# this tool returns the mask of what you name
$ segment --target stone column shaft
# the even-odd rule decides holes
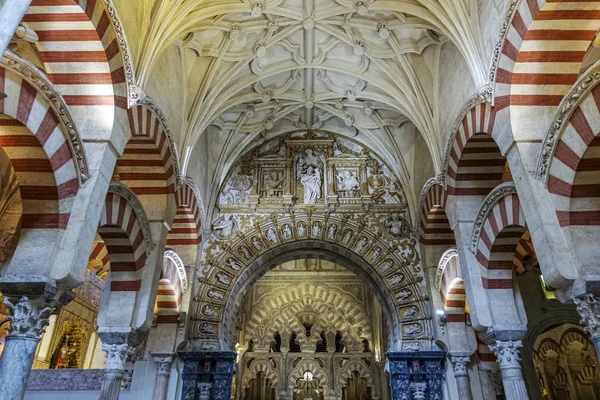
[[[451,356],[451,362],[453,367],[454,375],[456,380],[459,399],[464,400],[473,400],[473,397],[471,389],[470,382],[467,365],[470,361],[470,357],[466,356]]]
[[[18,26],[26,12],[32,0],[0,0],[0,55],[2,55],[7,48]]]
[[[166,400],[168,392],[168,387],[172,364],[172,357],[155,357],[154,359],[157,364],[157,371],[155,383],[153,396],[153,400]]]
[[[48,323],[49,316],[57,311],[56,305],[50,305],[45,297],[36,298],[31,300],[27,297],[14,298],[6,296],[5,303],[12,313],[8,318],[10,325],[8,329],[9,333],[6,338],[6,343],[0,361],[0,400],[23,400],[29,376],[40,337]]]
[[[521,369],[519,354],[519,348],[522,347],[522,341],[518,340],[514,341],[510,340],[506,341],[497,341],[490,347],[496,355],[501,368],[502,380],[505,392],[506,400],[525,400],[529,399]]]

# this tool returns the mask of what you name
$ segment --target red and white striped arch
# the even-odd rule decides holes
[[[100,264],[99,269],[97,272],[100,275],[103,271],[107,271],[110,266],[110,261],[108,251],[106,246],[104,242],[101,238],[97,237],[93,244],[91,254],[90,252],[89,261],[97,260]]]
[[[420,242],[425,245],[455,246],[455,238],[445,211],[447,198],[447,193],[441,185],[436,183],[430,186],[423,200],[423,205],[420,211]]]
[[[159,283],[158,292],[156,303],[157,313],[157,323],[178,323],[178,317],[183,295],[188,290],[188,283],[185,268],[181,259],[175,251],[171,250],[167,250],[164,255],[163,266]]]
[[[531,237],[529,230],[527,230],[520,239],[517,245],[517,247],[514,255],[513,264],[518,275],[526,272],[526,266],[529,265],[532,267],[538,267],[538,262],[534,247],[532,242]]]
[[[101,215],[98,231],[106,246],[110,262],[111,278],[111,291],[138,291],[141,286],[143,269],[146,262],[146,258],[152,247],[148,221],[141,205],[130,190],[123,185],[112,183],[105,201],[105,205]]]
[[[132,136],[127,145],[122,156],[117,161],[118,179],[129,187],[144,202],[149,201],[156,206],[157,197],[161,198],[159,202],[163,209],[167,208],[167,199],[165,195],[175,193],[175,171],[176,155],[172,153],[170,140],[167,133],[167,128],[152,110],[144,106],[137,106],[127,111],[129,125]]]
[[[592,0],[573,1],[549,0],[529,0],[521,2],[519,8],[514,14],[503,44],[496,76],[495,105],[501,109],[511,104],[511,113],[532,115],[545,113],[542,108],[532,112],[531,107],[556,107],[577,79],[581,63],[590,44],[600,26],[600,2]]]
[[[515,253],[520,240],[527,228],[525,217],[517,194],[513,190],[506,192],[498,191],[501,195],[497,196],[485,214],[482,224],[479,229],[479,237],[475,236],[474,248],[477,259],[481,265],[481,277],[483,289],[493,290],[512,289],[513,285],[512,277]],[[504,184],[499,189],[512,186]]]
[[[447,179],[446,177],[448,195],[461,196],[486,195],[497,185],[501,182],[506,162],[492,136],[495,120],[495,110],[489,104],[483,103],[475,106],[465,114],[452,141],[447,162]]]
[[[600,160],[600,140],[597,135],[600,131],[600,85],[594,88],[574,110],[555,147],[550,159],[547,181],[548,190],[552,194],[558,220],[561,226],[600,226]]]
[[[100,0],[33,0],[23,20],[24,24],[35,30],[39,37],[37,44],[49,78],[59,89],[70,106],[98,107],[115,105],[123,109],[127,108],[128,85],[133,83],[133,71],[131,67],[125,39],[115,9],[108,5],[112,9],[107,11],[107,2]]]
[[[0,143],[9,157],[18,179],[23,203],[22,229],[65,229],[68,223],[73,202],[78,192],[80,182],[84,181],[87,169],[83,150],[76,154],[69,141],[69,131],[73,135],[76,142],[80,144],[77,131],[67,129],[47,96],[34,82],[41,84],[47,82],[44,77],[16,56],[6,54],[0,67],[0,90],[8,95],[0,103]],[[56,95],[53,101],[60,107],[64,106],[60,97]],[[12,63],[10,67],[5,64],[9,59]]]
[[[438,267],[439,281],[439,290],[442,301],[445,307],[447,322],[451,323],[454,322],[466,323],[466,313],[465,309],[466,303],[466,296],[460,266],[458,251],[453,248],[445,252],[442,256]]]
[[[168,233],[166,246],[176,248],[180,246],[198,246],[201,242],[201,212],[198,198],[192,183],[188,180],[177,191],[175,195],[177,210],[172,228]]]

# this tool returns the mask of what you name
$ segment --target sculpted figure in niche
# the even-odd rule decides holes
[[[204,316],[211,317],[218,317],[218,314],[213,306],[207,304],[205,305],[204,305],[202,309],[202,313]]]
[[[260,240],[255,236],[256,237],[253,237],[252,242],[253,246],[257,249],[255,250],[261,250],[262,248],[262,246]]]
[[[313,228],[312,230],[313,236],[318,237],[319,237],[321,233],[319,224],[316,222],[314,223],[313,224]]]
[[[315,204],[317,200],[321,198],[321,178],[320,171],[318,167],[308,166],[305,173],[303,172],[300,180],[304,188],[304,204]]]
[[[241,246],[238,250],[238,254],[242,255],[247,259],[251,259],[252,257],[252,256],[249,250],[246,246]]]
[[[283,190],[284,176],[283,171],[270,171],[264,174],[264,184],[267,197],[279,197],[283,194]]]
[[[402,302],[407,300],[411,298],[412,297],[412,293],[411,291],[407,289],[402,289],[404,290],[399,291],[395,296],[398,302]]]
[[[276,234],[273,229],[269,229],[267,232],[267,237],[271,242],[276,243],[278,242],[278,238]]]
[[[360,187],[360,182],[352,172],[347,170],[343,170],[337,175],[338,190],[346,191],[353,190],[358,190]]]
[[[241,267],[240,263],[235,260],[236,259],[229,257],[225,262],[226,266],[227,266],[234,271],[238,271],[242,268]]]
[[[228,286],[230,284],[230,280],[228,276],[222,273],[217,273],[216,276],[218,281],[224,285]]]
[[[286,224],[283,229],[282,233],[285,240],[289,240],[291,238],[292,234],[292,232],[290,226]]]
[[[404,334],[408,336],[415,336],[421,334],[422,334],[422,329],[419,324],[414,324],[410,325],[404,329]]]
[[[392,267],[394,263],[391,259],[387,259],[379,268],[380,268],[381,272],[385,273],[386,272]]]
[[[302,237],[303,236],[305,236],[306,232],[305,224],[303,223],[299,223],[297,227],[298,235]]]
[[[367,243],[367,239],[365,237],[361,237],[358,242],[356,246],[356,251],[360,253],[361,252],[363,251]]]
[[[351,230],[346,230],[344,235],[342,241],[344,244],[348,244],[349,243],[352,236],[352,234]]]
[[[419,311],[418,307],[414,306],[409,306],[404,312],[402,316],[403,316],[403,319],[406,319],[411,318],[417,315]]]
[[[379,247],[375,247],[371,256],[371,260],[374,261],[376,261],[381,255],[381,249]]]
[[[334,241],[337,230],[337,226],[333,224],[332,223],[329,227],[328,232],[328,238]]]
[[[394,286],[404,281],[405,278],[403,274],[399,273],[394,275],[389,279],[390,286]]]
[[[221,292],[214,289],[210,289],[207,293],[207,297],[214,300],[218,300],[222,301],[223,299],[223,295]]]
[[[233,232],[235,228],[235,222],[233,219],[232,215],[225,215],[217,220],[213,225],[213,232],[218,238],[222,239],[226,239],[232,236]]]

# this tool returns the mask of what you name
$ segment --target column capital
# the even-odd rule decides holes
[[[156,362],[157,366],[157,375],[168,376],[169,376],[171,371],[173,360],[172,356],[162,356],[160,357],[154,357],[154,361]]]
[[[494,344],[490,345],[490,349],[495,353],[501,368],[520,368],[520,361],[519,350],[523,344],[521,340],[508,340],[506,341],[496,340]]]
[[[590,334],[592,338],[600,337],[600,296],[589,293],[573,298],[573,300],[579,313],[582,318],[581,323],[586,331]]]
[[[106,353],[105,368],[107,370],[118,370],[120,371],[125,370],[125,366],[127,357],[133,353],[133,348],[129,344],[123,343],[125,344],[102,344],[102,350]]]
[[[10,323],[7,329],[9,333],[6,339],[18,337],[26,339],[39,340],[41,335],[45,331],[45,327],[49,325],[49,317],[57,312],[60,307],[59,302],[51,301],[44,297],[30,298],[26,296],[5,296],[4,303],[10,311],[11,315],[6,318]]]
[[[455,377],[462,376],[468,376],[468,370],[467,366],[471,361],[470,356],[459,356],[451,355],[451,361]]]

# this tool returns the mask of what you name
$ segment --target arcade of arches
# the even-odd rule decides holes
[[[600,38],[600,1],[587,0],[0,0],[0,365],[0,400],[100,399],[105,400],[284,400],[600,399]]]

